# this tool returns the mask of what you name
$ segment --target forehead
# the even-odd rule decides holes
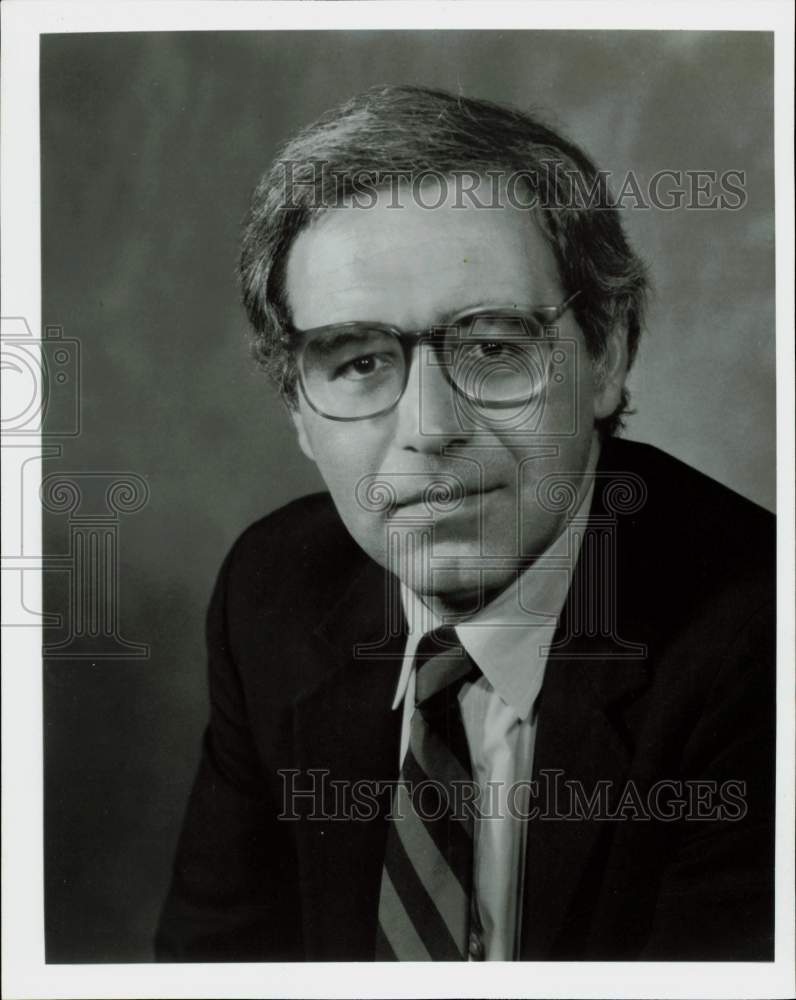
[[[483,209],[458,196],[454,188],[433,180],[423,185],[419,199],[408,186],[396,193],[379,191],[375,204],[331,209],[317,219],[295,239],[287,260],[287,295],[295,326],[301,329],[350,320],[377,320],[405,328],[418,328],[441,321],[452,313],[471,306],[555,304],[563,293],[554,256],[531,212],[505,203]]]

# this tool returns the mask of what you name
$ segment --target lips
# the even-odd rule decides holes
[[[419,506],[433,510],[442,511],[449,509],[455,509],[469,498],[485,496],[502,488],[502,483],[485,487],[467,487],[432,481],[422,490],[397,498],[394,503],[394,511]]]
[[[505,483],[491,483],[483,486],[479,481],[467,481],[452,473],[417,472],[412,473],[370,474],[362,478],[357,485],[356,499],[362,510],[388,517],[406,513],[421,516],[451,513],[466,504],[469,509],[478,497],[486,496],[503,488]]]
[[[411,493],[407,496],[398,498],[395,502],[395,507],[412,507],[420,503],[455,503],[468,497],[479,496],[484,493],[491,493],[495,486],[488,489],[481,489],[477,487],[470,489],[465,489],[461,487],[450,487],[444,484],[431,483],[427,488],[416,493]]]

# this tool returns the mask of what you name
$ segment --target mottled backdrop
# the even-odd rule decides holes
[[[656,293],[632,385],[636,410],[627,435],[660,445],[770,509],[775,496],[774,306],[772,37],[764,34],[609,32],[287,32],[48,36],[42,42],[42,154],[43,318],[82,345],[81,435],[61,441],[62,453],[46,471],[136,473],[149,485],[149,500],[139,512],[118,515],[118,629],[125,640],[149,645],[149,659],[52,658],[45,673],[47,955],[50,961],[149,961],[152,935],[206,718],[202,619],[215,572],[230,543],[248,522],[320,484],[312,466],[298,454],[285,413],[249,360],[235,280],[236,240],[250,190],[282,139],[335,103],[375,83],[410,83],[437,86],[545,111],[620,179],[631,168],[643,179],[663,170],[745,170],[748,200],[742,211],[627,210],[626,225],[653,272]],[[45,523],[48,552],[67,552],[75,518],[53,513]],[[65,573],[47,573],[48,610],[66,609]]]

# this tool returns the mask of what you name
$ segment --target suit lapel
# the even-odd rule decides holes
[[[540,700],[534,767],[539,814],[528,822],[522,925],[522,957],[526,959],[549,958],[578,890],[590,874],[589,865],[606,825],[604,820],[573,817],[573,786],[590,797],[601,781],[606,789],[610,809],[627,775],[632,753],[621,719],[623,701],[632,699],[645,687],[646,673],[644,665],[601,659],[558,660],[549,664]]]
[[[635,748],[624,714],[648,686],[650,678],[648,641],[653,634],[645,607],[652,605],[638,584],[638,559],[645,550],[634,519],[624,519],[605,505],[605,497],[611,479],[602,466],[575,573],[550,653],[539,702],[533,773],[537,782],[539,815],[528,822],[520,952],[523,959],[565,958],[578,952],[577,936],[591,879],[599,874],[598,852],[611,824],[604,820],[587,818],[589,807],[573,814],[574,788],[588,799],[601,784],[610,810],[623,789]]]
[[[372,959],[386,830],[382,809],[389,803],[389,784],[398,778],[401,711],[391,709],[405,644],[405,626],[393,578],[370,561],[316,632],[320,658],[328,665],[320,682],[295,702],[293,721],[294,752],[300,780],[314,793],[296,805],[303,817],[296,826],[306,955],[319,959]]]

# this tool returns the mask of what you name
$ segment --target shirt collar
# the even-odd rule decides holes
[[[457,623],[455,629],[460,642],[504,703],[514,708],[520,720],[528,717],[541,688],[548,650],[567,595],[579,553],[582,533],[568,530],[571,522],[542,555],[491,603],[469,618]],[[405,697],[412,674],[416,649],[422,637],[443,623],[436,613],[423,602],[419,595],[401,583],[401,595],[408,628],[408,637],[392,708],[397,709]],[[588,516],[593,496],[594,480],[591,476],[589,486],[573,519],[582,523]],[[597,463],[594,449],[589,470]]]

